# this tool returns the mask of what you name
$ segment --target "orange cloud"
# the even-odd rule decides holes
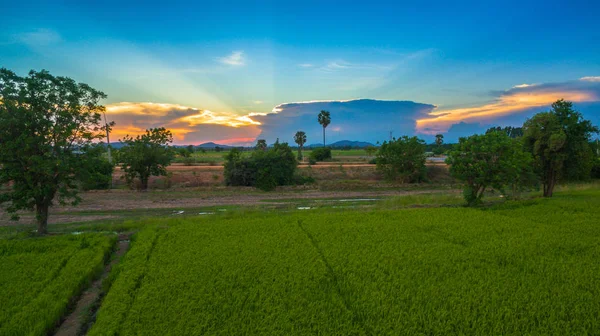
[[[523,84],[514,87],[495,101],[491,103],[476,107],[452,109],[435,111],[430,113],[430,117],[417,120],[417,129],[419,133],[428,134],[432,134],[445,131],[452,125],[462,121],[469,122],[473,122],[488,121],[496,117],[503,116],[527,109],[531,108],[547,106],[559,99],[563,99],[575,102],[584,102],[599,101],[598,97],[594,92],[585,90],[550,90],[543,88],[536,92],[537,85],[531,85]]]
[[[226,112],[216,112],[194,108],[177,104],[166,104],[147,102],[136,103],[128,102],[113,103],[106,106],[107,118],[116,122],[111,138],[116,140],[128,135],[134,136],[145,132],[147,128],[165,127],[173,133],[175,143],[198,143],[210,141],[218,141],[222,143],[236,143],[237,139],[242,143],[252,142],[261,131],[256,127],[261,123],[253,120],[251,115],[242,115]]]

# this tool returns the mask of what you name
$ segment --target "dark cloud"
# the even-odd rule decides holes
[[[393,131],[394,136],[415,134],[416,128],[416,120],[427,116],[435,107],[434,105],[417,103],[409,101],[388,101],[361,99],[362,100],[293,103],[282,104],[275,108],[276,113],[251,117],[255,120],[261,122],[261,137],[272,143],[278,138],[282,141],[293,143],[293,137],[296,131],[301,130],[307,133],[308,143],[322,143],[322,128],[316,118],[321,110],[328,110],[331,114],[332,123],[326,128],[328,143],[346,139],[374,142],[386,140],[389,136],[389,132]]]

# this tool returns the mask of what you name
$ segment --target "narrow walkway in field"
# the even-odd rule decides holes
[[[345,309],[351,313],[353,321],[359,325],[360,325],[364,330],[365,326],[360,316],[351,306],[349,301],[347,297],[343,292],[339,284],[338,278],[328,260],[325,256],[321,248],[318,243],[314,237],[302,224],[302,220],[298,220],[297,223],[298,227],[302,230],[307,237],[312,246],[314,247],[319,257],[324,263],[328,273],[334,284],[337,294],[341,299]]]
[[[97,308],[102,290],[102,283],[109,274],[113,266],[117,264],[129,248],[131,233],[125,233],[118,236],[117,248],[113,254],[110,261],[106,266],[101,276],[92,283],[88,289],[84,291],[78,299],[73,311],[64,319],[56,331],[54,335],[59,336],[73,336],[85,334],[91,315],[96,313]]]

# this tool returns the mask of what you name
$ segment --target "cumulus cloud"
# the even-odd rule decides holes
[[[232,66],[242,66],[245,64],[245,60],[243,51],[234,51],[229,55],[224,57],[218,58],[218,61],[224,64]]]
[[[474,107],[462,108],[434,111],[427,117],[417,121],[419,132],[425,134],[431,134],[448,131],[452,125],[462,122],[491,124],[502,118],[518,115],[523,119],[532,114],[548,108],[553,102],[562,98],[579,104],[600,102],[600,81],[589,80],[596,77],[585,77],[579,80],[557,83],[536,84],[532,85],[526,84],[517,85],[506,91],[498,93],[498,98],[487,104]]]
[[[273,109],[274,113],[252,116],[254,120],[261,123],[260,128],[262,132],[259,137],[265,139],[270,143],[278,138],[282,141],[292,143],[295,132],[301,130],[307,132],[308,144],[322,143],[322,128],[317,120],[317,116],[322,109],[331,112],[332,123],[327,129],[327,143],[348,139],[374,142],[386,140],[391,130],[395,136],[415,134],[416,120],[426,116],[436,107],[433,105],[416,103],[411,101],[388,101],[364,99],[359,100],[339,101],[312,101],[280,104]]]

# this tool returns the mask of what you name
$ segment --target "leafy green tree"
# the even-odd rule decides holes
[[[134,138],[128,135],[123,140],[119,140],[126,144],[121,150],[120,156],[121,166],[128,184],[132,185],[137,177],[140,181],[140,190],[147,190],[150,176],[167,176],[167,171],[166,167],[170,165],[173,158],[173,152],[169,145],[172,141],[172,133],[164,128],[150,128],[145,134],[139,135]]]
[[[594,164],[593,159],[593,152],[589,144],[591,135],[598,132],[598,128],[592,125],[590,121],[584,120],[581,114],[573,109],[572,103],[561,99],[553,104],[550,111],[539,113],[524,123],[524,142],[526,147],[533,155],[535,168],[543,186],[544,196],[551,197],[556,183],[560,180],[575,180],[589,178]]]
[[[114,165],[108,161],[108,146],[105,147],[103,143],[88,146],[88,150],[79,154],[79,158],[88,162],[88,169],[77,171],[77,180],[79,181],[81,189],[86,190],[110,189],[112,185],[112,178],[114,170]]]
[[[426,173],[425,160],[426,162],[425,150],[426,146],[424,141],[415,137],[404,136],[397,139],[393,139],[388,142],[384,142],[379,149],[376,160],[377,170],[383,174],[387,180],[399,180],[410,183],[425,181],[426,177]]]
[[[80,200],[77,194],[78,188],[78,177],[95,163],[87,153],[92,143],[104,137],[104,128],[100,127],[101,117],[104,107],[99,104],[100,99],[106,98],[105,94],[90,87],[66,77],[54,76],[44,70],[38,72],[31,70],[27,77],[21,77],[6,69],[0,68],[0,166],[0,184],[5,185],[0,195],[0,203],[8,203],[7,211],[12,214],[14,219],[18,219],[16,212],[20,210],[35,210],[38,234],[46,234],[49,210],[55,200],[62,204],[77,204]]]
[[[260,150],[265,151],[268,147],[265,139],[258,139],[255,148],[256,150]]]
[[[592,124],[591,121],[583,119],[582,114],[574,110],[572,102],[561,99],[552,104],[551,112],[556,115],[561,126],[566,136],[565,149],[567,153],[566,159],[564,166],[563,179],[570,181],[585,180],[589,179],[594,159],[594,154],[590,142],[593,134],[599,132],[599,129]]]
[[[318,117],[318,121],[321,125],[323,129],[323,144],[324,148],[326,146],[325,137],[325,130],[330,123],[331,123],[331,119],[330,112],[323,110],[319,113]]]
[[[268,191],[273,190],[276,186],[293,184],[294,180],[297,163],[296,159],[291,149],[287,143],[282,143],[276,142],[273,147],[265,151],[255,151],[248,157],[242,156],[242,152],[237,149],[233,149],[225,156],[224,173],[224,177],[226,185],[241,186],[254,186],[262,190]]]
[[[450,152],[445,162],[450,166],[450,175],[464,183],[463,195],[468,205],[476,205],[480,203],[486,190],[491,188],[504,192],[506,187],[510,186],[516,196],[518,181],[524,180],[531,168],[532,159],[530,154],[524,150],[521,142],[510,138],[506,133],[496,131],[481,135],[475,135],[459,139],[459,143]]]
[[[298,160],[302,160],[303,158],[302,153],[303,147],[307,140],[306,132],[302,131],[297,131],[294,137],[295,142],[298,146]]]

